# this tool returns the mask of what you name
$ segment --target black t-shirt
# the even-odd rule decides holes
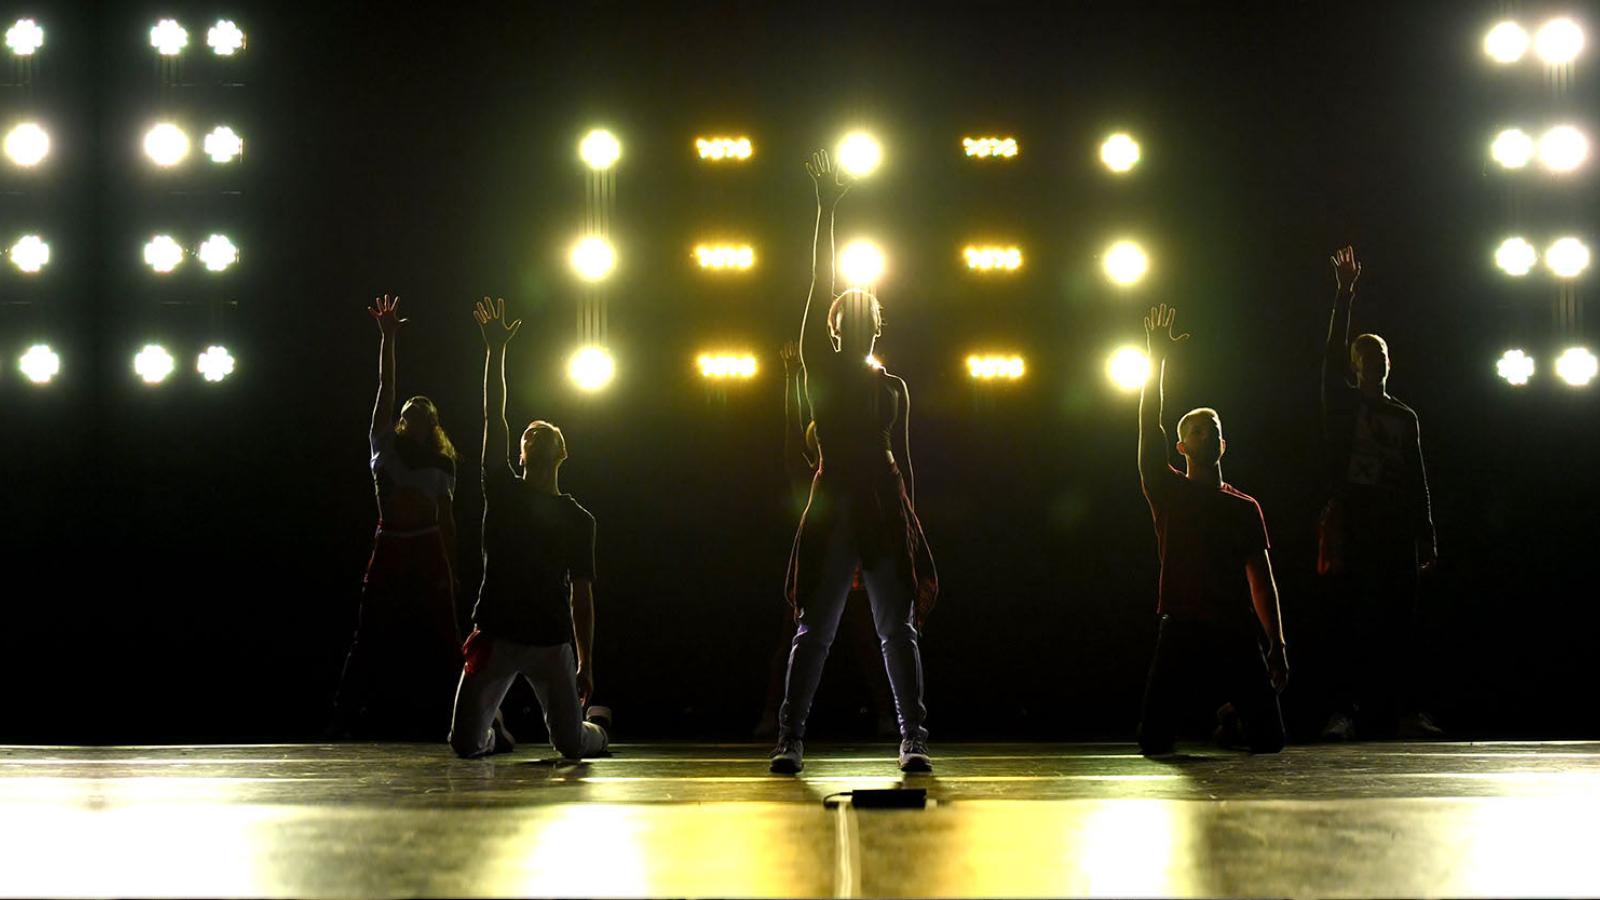
[[[1210,621],[1236,626],[1254,620],[1254,609],[1246,568],[1247,560],[1270,546],[1262,512],[1256,500],[1226,484],[1216,487],[1193,481],[1168,465],[1155,481],[1143,485],[1153,515],[1161,561],[1161,570],[1158,612],[1181,619]]]
[[[489,635],[531,645],[554,646],[574,640],[570,601],[571,579],[594,579],[595,519],[568,494],[552,495],[541,492],[518,476],[508,463],[486,465],[482,478],[485,505],[483,525],[483,579],[473,617],[478,627]]]

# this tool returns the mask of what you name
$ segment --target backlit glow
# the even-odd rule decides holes
[[[162,346],[155,344],[148,344],[135,356],[134,369],[137,375],[147,384],[153,385],[162,383],[174,371],[175,365],[173,357]]]
[[[1151,364],[1145,352],[1137,347],[1129,345],[1118,349],[1108,358],[1106,369],[1108,377],[1118,389],[1126,392],[1137,391],[1148,381],[1151,373]]]
[[[588,392],[596,392],[607,386],[613,379],[615,372],[615,363],[609,352],[600,347],[591,346],[582,348],[571,357],[568,369],[569,377],[579,389]]]
[[[963,138],[963,148],[966,156],[970,158],[983,159],[997,158],[1006,159],[1013,158],[1018,155],[1019,149],[1016,139],[1011,137],[1002,138],[994,137],[972,138]]]
[[[207,382],[220,382],[233,372],[235,367],[235,360],[224,346],[213,345],[208,347],[197,359],[196,369]]]
[[[1118,133],[1110,136],[1101,144],[1100,157],[1103,163],[1114,173],[1123,174],[1132,170],[1141,158],[1140,145],[1127,133]]]
[[[19,360],[19,370],[32,384],[41,385],[49,383],[61,371],[61,362],[59,357],[48,345],[37,344],[30,347]]]
[[[701,268],[717,270],[749,270],[754,264],[754,250],[750,245],[721,245],[702,244],[696,246],[693,251],[697,263]]]
[[[150,44],[163,56],[177,56],[188,44],[188,33],[175,19],[162,19],[150,31]]]
[[[22,18],[10,27],[5,33],[5,44],[15,56],[31,56],[44,45],[44,31],[32,18]]]
[[[597,129],[588,133],[581,141],[579,147],[580,158],[591,168],[598,171],[611,168],[621,156],[621,146],[619,141],[609,130]]]
[[[1022,254],[1020,248],[1013,246],[968,246],[963,251],[966,264],[969,269],[980,271],[1015,271],[1022,266]]]
[[[171,123],[162,123],[153,127],[146,133],[143,143],[144,152],[157,166],[168,167],[176,165],[186,158],[190,149],[190,140],[186,133],[176,125]]]
[[[1501,64],[1510,64],[1521,60],[1526,53],[1530,42],[1529,36],[1524,28],[1514,21],[1502,21],[1489,30],[1484,39],[1484,51],[1494,61]]]
[[[974,354],[967,357],[966,361],[970,377],[984,381],[997,380],[1016,380],[1022,378],[1025,373],[1025,361],[1020,355],[982,355]]]
[[[35,235],[26,235],[13,244],[9,251],[9,255],[13,264],[22,272],[32,274],[37,273],[50,261],[50,246]]]
[[[171,273],[182,261],[185,250],[169,235],[158,235],[145,244],[143,252],[144,261],[156,272],[162,274]]]
[[[700,159],[710,161],[747,161],[753,154],[753,145],[748,137],[729,138],[723,137],[713,137],[709,138],[697,138],[696,147]]]
[[[865,132],[857,131],[846,135],[839,143],[836,154],[837,164],[849,175],[859,178],[869,175],[877,169],[882,160],[882,147],[874,137]]]
[[[1497,375],[1513,386],[1523,386],[1527,384],[1535,371],[1535,364],[1533,358],[1528,356],[1520,348],[1506,351],[1496,365]]]
[[[1576,387],[1586,386],[1592,382],[1600,368],[1600,364],[1593,353],[1585,348],[1575,347],[1567,350],[1556,360],[1555,369],[1558,376],[1569,385]]]
[[[885,256],[878,246],[868,240],[856,240],[845,246],[838,256],[838,266],[839,274],[848,287],[864,287],[876,284],[886,268]]]
[[[1149,260],[1145,252],[1135,241],[1118,241],[1108,248],[1103,257],[1104,271],[1113,282],[1120,285],[1132,285],[1141,280],[1149,269]]]
[[[49,135],[37,123],[25,122],[12,128],[5,137],[3,147],[5,155],[19,166],[32,167],[41,162],[49,153],[51,144]]]
[[[579,241],[570,252],[570,262],[574,270],[584,281],[597,282],[607,277],[614,269],[616,262],[616,252],[610,242],[599,236],[590,236]]]
[[[1511,237],[1502,242],[1495,252],[1495,263],[1502,270],[1513,277],[1522,277],[1529,273],[1538,261],[1538,253],[1531,243],[1520,237]]]
[[[1558,277],[1564,279],[1576,278],[1586,270],[1590,262],[1590,250],[1576,237],[1564,237],[1552,244],[1545,253],[1545,261],[1548,268]]]
[[[706,353],[699,355],[696,362],[703,377],[720,380],[733,379],[750,379],[757,373],[757,362],[754,356],[749,354],[717,354]]]

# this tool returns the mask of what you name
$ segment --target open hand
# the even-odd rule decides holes
[[[1158,307],[1151,308],[1149,313],[1144,319],[1144,326],[1147,336],[1147,348],[1149,357],[1152,361],[1166,358],[1175,345],[1187,340],[1190,336],[1187,332],[1174,337],[1172,330],[1176,310],[1161,303]]]
[[[398,296],[392,298],[386,294],[374,300],[367,310],[369,314],[377,323],[381,333],[386,337],[393,336],[408,320],[399,318],[397,314]]]
[[[1352,291],[1361,272],[1361,265],[1356,259],[1352,245],[1348,245],[1336,251],[1334,255],[1330,260],[1334,267],[1337,289],[1342,292]]]
[[[786,342],[781,346],[779,354],[783,364],[786,373],[791,372],[799,359],[798,346],[796,341],[791,340]]]
[[[522,323],[520,319],[508,323],[504,322],[505,312],[505,301],[501,299],[493,301],[486,297],[481,301],[476,302],[473,316],[479,327],[485,343],[489,347],[504,347],[518,331]]]
[[[810,162],[805,163],[806,169],[814,181],[819,205],[829,207],[837,203],[851,187],[855,179],[841,169],[834,166],[826,149],[821,149],[814,153]]]

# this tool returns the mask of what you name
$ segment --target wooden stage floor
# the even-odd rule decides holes
[[[890,745],[813,745],[800,778],[767,774],[764,744],[619,744],[613,756],[578,765],[552,761],[548,747],[527,746],[491,761],[456,761],[444,745],[377,744],[125,747],[0,747],[0,895],[9,896],[812,896],[1492,896],[1600,894],[1600,743],[1372,744],[1292,747],[1279,756],[1253,757],[1208,748],[1168,761],[1145,761],[1128,744],[934,744],[935,773],[901,777]],[[925,786],[931,803],[921,810],[826,808],[822,799],[844,790]]]

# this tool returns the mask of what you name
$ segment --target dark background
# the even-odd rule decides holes
[[[1488,141],[1503,122],[1594,121],[1587,55],[1565,100],[1554,97],[1537,62],[1492,71],[1478,45],[1503,3],[1090,4],[1086,2],[839,7],[583,3],[404,9],[402,4],[340,4],[306,12],[185,5],[38,10],[50,36],[33,95],[0,93],[5,116],[30,103],[58,123],[53,169],[5,196],[0,225],[37,215],[58,234],[47,281],[0,276],[0,349],[13,361],[34,333],[53,335],[69,374],[46,392],[0,376],[4,421],[3,741],[128,742],[295,739],[320,731],[351,629],[375,516],[365,440],[378,340],[363,306],[383,291],[402,296],[399,392],[432,395],[464,456],[456,504],[466,611],[477,580],[480,341],[468,315],[474,297],[503,296],[525,325],[511,352],[511,419],[559,422],[571,446],[561,483],[599,519],[597,700],[615,706],[622,737],[741,737],[754,725],[784,615],[779,581],[795,518],[781,473],[781,342],[795,333],[808,279],[813,196],[800,161],[853,126],[870,127],[886,145],[886,164],[843,202],[839,235],[872,234],[890,253],[881,355],[913,388],[912,444],[922,514],[945,588],[923,643],[933,737],[1130,738],[1155,627],[1156,545],[1134,467],[1136,396],[1114,392],[1102,373],[1110,349],[1141,336],[1142,308],[1165,300],[1195,337],[1169,368],[1167,420],[1200,403],[1220,409],[1229,443],[1224,474],[1265,507],[1295,670],[1285,704],[1297,734],[1315,732],[1328,653],[1315,626],[1336,612],[1312,572],[1321,488],[1316,386],[1337,245],[1354,242],[1365,265],[1355,321],[1391,341],[1394,393],[1420,411],[1443,563],[1424,588],[1432,710],[1456,736],[1593,737],[1596,393],[1555,382],[1554,282],[1538,273],[1515,284],[1492,268],[1492,247],[1518,228],[1542,249],[1564,227],[1593,235],[1594,177],[1504,176],[1486,169]],[[614,235],[622,265],[608,286],[617,382],[600,396],[579,396],[563,378],[578,294],[563,254],[581,226],[585,177],[575,142],[601,124],[622,138]],[[234,173],[150,174],[137,140],[158,113],[239,123],[247,159]],[[206,278],[196,265],[161,283],[140,266],[138,247],[158,229],[229,229],[244,258],[231,274]],[[759,264],[746,278],[709,279],[688,262],[691,244],[720,229],[748,236]],[[184,87],[162,91],[146,34],[158,15],[177,15],[192,32]],[[756,351],[764,368],[755,382],[709,392],[691,367],[699,350],[727,345]],[[854,736],[865,725],[843,660],[819,700],[814,735]],[[1140,236],[1154,259],[1145,283],[1119,292],[1100,275],[1098,253],[1123,233]],[[976,279],[960,265],[961,245],[987,236],[1024,246],[1025,268],[1010,279]],[[968,351],[1021,351],[1030,371],[1021,384],[976,388],[962,369]],[[160,390],[137,384],[127,361],[153,337],[173,347],[180,375]],[[699,165],[691,141],[707,133],[750,134],[757,154],[743,167]],[[251,45],[232,69],[208,61],[203,32],[221,11],[240,21]],[[1099,141],[1116,128],[1136,134],[1145,158],[1131,178],[1111,178],[1095,159]],[[211,339],[228,340],[241,369],[222,386],[200,384],[191,359]],[[960,155],[961,136],[1017,135],[1019,159],[980,167]],[[1516,392],[1495,379],[1493,360],[1513,345],[1539,358],[1536,382]],[[1514,8],[1527,26],[1572,6]]]

